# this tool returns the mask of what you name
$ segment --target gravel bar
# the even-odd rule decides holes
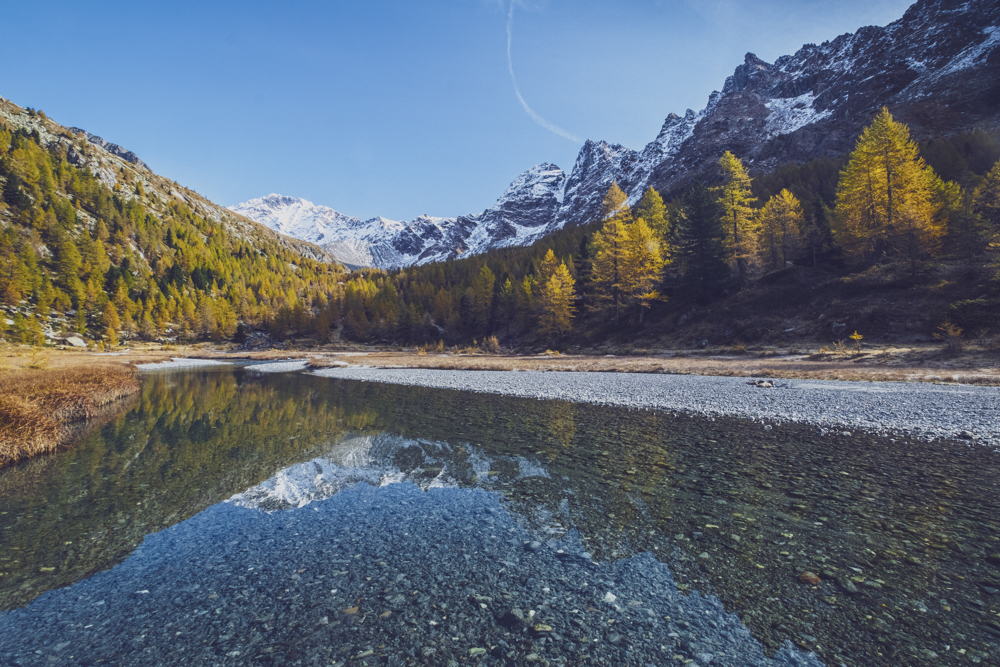
[[[633,408],[678,411],[712,417],[737,417],[774,422],[794,422],[811,424],[824,429],[857,430],[891,435],[896,434],[924,438],[963,438],[987,444],[1000,444],[1000,388],[965,385],[941,385],[926,383],[817,381],[813,380],[770,380],[772,387],[759,387],[744,377],[591,372],[467,371],[351,367],[319,370],[316,375],[335,378],[490,393],[540,399],[554,399]]]

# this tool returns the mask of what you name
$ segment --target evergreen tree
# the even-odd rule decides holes
[[[474,285],[473,314],[473,327],[478,336],[488,332],[492,311],[495,282],[495,276],[489,267],[484,264],[477,275]]]
[[[768,200],[760,213],[761,234],[762,238],[761,249],[763,260],[772,271],[782,268],[797,255],[800,244],[800,229],[804,222],[804,215],[799,200],[788,189],[783,189],[780,193]]]
[[[727,232],[718,213],[716,198],[704,185],[696,182],[685,194],[674,226],[677,231],[677,245],[675,254],[683,282],[700,303],[707,303],[721,287],[728,277],[726,238]]]
[[[751,259],[755,254],[756,227],[755,212],[751,205],[758,200],[752,194],[752,181],[746,168],[738,157],[727,150],[720,159],[719,164],[724,181],[723,185],[718,188],[718,207],[722,222],[728,231],[729,246],[741,280],[747,279]]]
[[[506,333],[509,335],[512,324],[516,317],[518,306],[517,289],[509,277],[507,277],[500,289],[498,296],[498,313],[499,321],[502,322]]]
[[[917,144],[911,140],[907,126],[895,122],[887,109],[883,108],[873,121],[862,133],[838,184],[834,232],[837,242],[849,252],[872,263],[891,255],[903,255],[914,261],[921,254],[937,250],[944,229],[936,220],[932,197],[934,175],[921,158]]]
[[[974,192],[974,211],[994,239],[1000,237],[1000,161],[998,161],[986,175],[979,187]]]
[[[22,179],[15,173],[10,173],[5,184],[2,195],[4,201],[9,204],[20,209],[25,209],[31,206],[31,200],[22,188]]]

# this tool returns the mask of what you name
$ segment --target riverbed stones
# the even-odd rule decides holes
[[[404,664],[407,658],[439,664],[499,660],[498,664],[663,664],[673,653],[695,661],[695,653],[713,653],[713,665],[731,667],[800,664],[819,667],[819,661],[784,647],[772,661],[734,615],[726,614],[719,600],[696,593],[680,595],[668,567],[647,553],[603,564],[557,557],[555,549],[524,551],[522,544],[530,536],[492,493],[465,489],[421,489],[411,484],[394,484],[380,489],[362,485],[302,508],[269,514],[229,504],[213,506],[195,517],[149,537],[129,560],[72,587],[50,592],[25,609],[0,614],[0,664],[49,665],[59,661],[52,646],[71,641],[77,664],[93,663],[113,655],[120,666],[216,664],[229,653],[244,664],[337,664],[353,658],[357,664]],[[406,596],[401,612],[385,617],[383,604],[397,595]],[[479,606],[486,598],[512,605],[499,617]],[[556,547],[572,554],[582,550],[578,538],[557,541]],[[680,652],[671,632],[695,634]],[[480,530],[476,520],[488,507],[494,525]],[[488,653],[506,641],[499,659]],[[615,604],[620,598],[641,604]]]

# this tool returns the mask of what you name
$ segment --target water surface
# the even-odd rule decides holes
[[[239,368],[149,374],[136,406],[70,451],[0,471],[0,600],[3,609],[22,606],[48,590],[71,584],[126,559],[146,537],[221,502],[269,517],[361,484],[383,486],[404,480],[420,487],[478,488],[497,495],[534,539],[561,547],[569,534],[595,562],[614,561],[647,552],[669,565],[681,591],[717,595],[771,652],[787,640],[832,664],[867,665],[988,663],[1000,656],[1000,496],[997,489],[1000,454],[955,443],[904,441],[858,435],[818,434],[815,428],[691,416],[327,379],[297,374],[259,376]]]

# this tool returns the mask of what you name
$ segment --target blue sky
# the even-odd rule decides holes
[[[540,162],[553,162],[569,172],[580,146],[534,121],[516,98],[507,63],[507,0],[408,0],[244,2],[176,1],[168,3],[41,1],[5,5],[0,46],[0,95],[21,105],[41,109],[59,123],[81,127],[134,151],[155,170],[225,206],[273,192],[309,199],[352,215],[409,219],[422,213],[447,216],[478,212],[492,204],[516,175]],[[522,0],[514,7],[511,57],[522,97],[534,112],[572,137],[609,140],[638,150],[655,137],[667,113],[700,108],[750,50],[766,61],[867,25],[885,25],[903,14],[910,0],[614,0]]]

